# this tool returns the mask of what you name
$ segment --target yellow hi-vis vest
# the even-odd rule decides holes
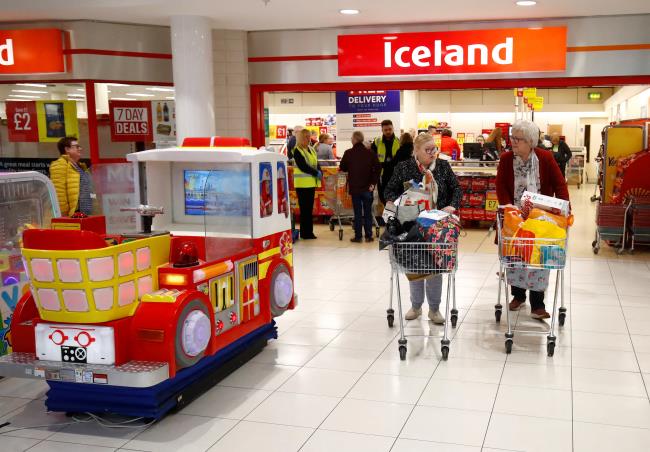
[[[294,188],[313,188],[321,186],[321,181],[319,178],[303,172],[298,166],[294,166],[293,170],[294,184]],[[313,147],[309,146],[305,149],[302,147],[296,146],[293,150],[293,154],[299,153],[302,155],[308,165],[316,170],[318,164],[317,153]]]
[[[386,156],[386,147],[383,141],[383,135],[377,138],[376,138],[374,142],[377,149],[378,158],[380,163],[384,163]],[[392,145],[392,159],[394,159],[398,149],[399,149],[400,145],[399,139],[395,135]]]

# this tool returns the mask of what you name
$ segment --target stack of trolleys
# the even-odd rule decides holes
[[[597,207],[596,224],[596,233],[594,241],[592,243],[592,248],[594,255],[599,252],[602,240],[614,242],[616,247],[618,247],[617,253],[622,254],[625,248],[627,223],[627,217],[632,205],[631,199],[625,204],[598,203]]]
[[[347,173],[343,172],[338,172],[325,177],[325,196],[329,205],[333,207],[334,215],[330,218],[329,223],[330,231],[334,231],[336,224],[338,224],[338,230],[339,240],[343,240],[343,230],[342,225],[344,222],[351,223],[354,217],[354,214],[351,195],[349,193],[347,179]],[[374,214],[373,215],[373,224],[375,228],[375,235],[379,238],[380,229]]]
[[[553,305],[547,339],[547,353],[549,357],[554,355],[556,336],[556,318],[560,326],[564,325],[567,311],[564,304],[564,270],[568,256],[568,229],[566,238],[561,239],[509,237],[503,235],[503,209],[500,208],[497,215],[498,251],[500,265],[499,280],[499,291],[495,313],[496,321],[500,321],[502,308],[501,301],[501,292],[503,288],[505,294],[507,327],[505,346],[506,353],[511,354],[515,332],[527,334],[546,334],[546,331],[538,330],[516,330],[512,325],[510,312],[508,304],[508,289],[507,272],[515,270],[543,270],[552,271],[556,271],[557,275],[555,283]],[[538,263],[529,262],[520,256],[530,256],[536,248],[544,258]],[[560,299],[559,317],[556,316],[558,300],[558,295]]]
[[[404,322],[399,274],[424,276],[438,274],[447,275],[446,306],[446,312],[443,337],[441,341],[441,351],[444,361],[448,358],[450,342],[449,337],[449,326],[456,327],[459,312],[456,308],[455,277],[458,263],[458,243],[437,243],[404,242],[391,244],[388,249],[391,268],[391,284],[388,314],[387,318],[389,327],[393,326],[394,319],[393,298],[393,292],[397,294],[397,305],[400,330],[399,349],[400,359],[405,361],[407,350],[407,341],[404,328]],[[425,335],[410,335],[407,337],[429,337]]]
[[[631,245],[630,252],[634,251],[636,243],[650,244],[650,197],[638,197],[634,196],[632,200],[631,219],[631,225],[630,229],[631,239]]]

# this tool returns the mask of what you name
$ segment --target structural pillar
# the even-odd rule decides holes
[[[175,95],[177,143],[181,145],[185,137],[215,136],[215,120],[213,62],[212,41],[212,25],[210,19],[199,16],[171,16],[171,32],[173,76]]]
[[[417,133],[418,126],[417,121],[417,114],[418,108],[417,104],[418,98],[418,91],[414,90],[403,90],[403,124],[401,124],[401,128],[407,133],[410,129],[415,129]]]

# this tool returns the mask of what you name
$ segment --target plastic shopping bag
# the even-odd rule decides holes
[[[533,264],[542,264],[542,258],[541,246],[553,246],[563,248],[566,238],[566,230],[548,221],[528,218],[522,225],[521,230],[533,235],[536,239],[535,244],[532,248],[532,253],[529,262]]]

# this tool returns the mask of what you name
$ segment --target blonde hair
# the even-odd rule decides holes
[[[415,138],[414,143],[414,147],[415,149],[419,149],[423,147],[427,144],[427,143],[435,141],[432,135],[427,133],[422,133]]]
[[[319,143],[323,143],[331,136],[327,133],[324,133],[319,136]]]

